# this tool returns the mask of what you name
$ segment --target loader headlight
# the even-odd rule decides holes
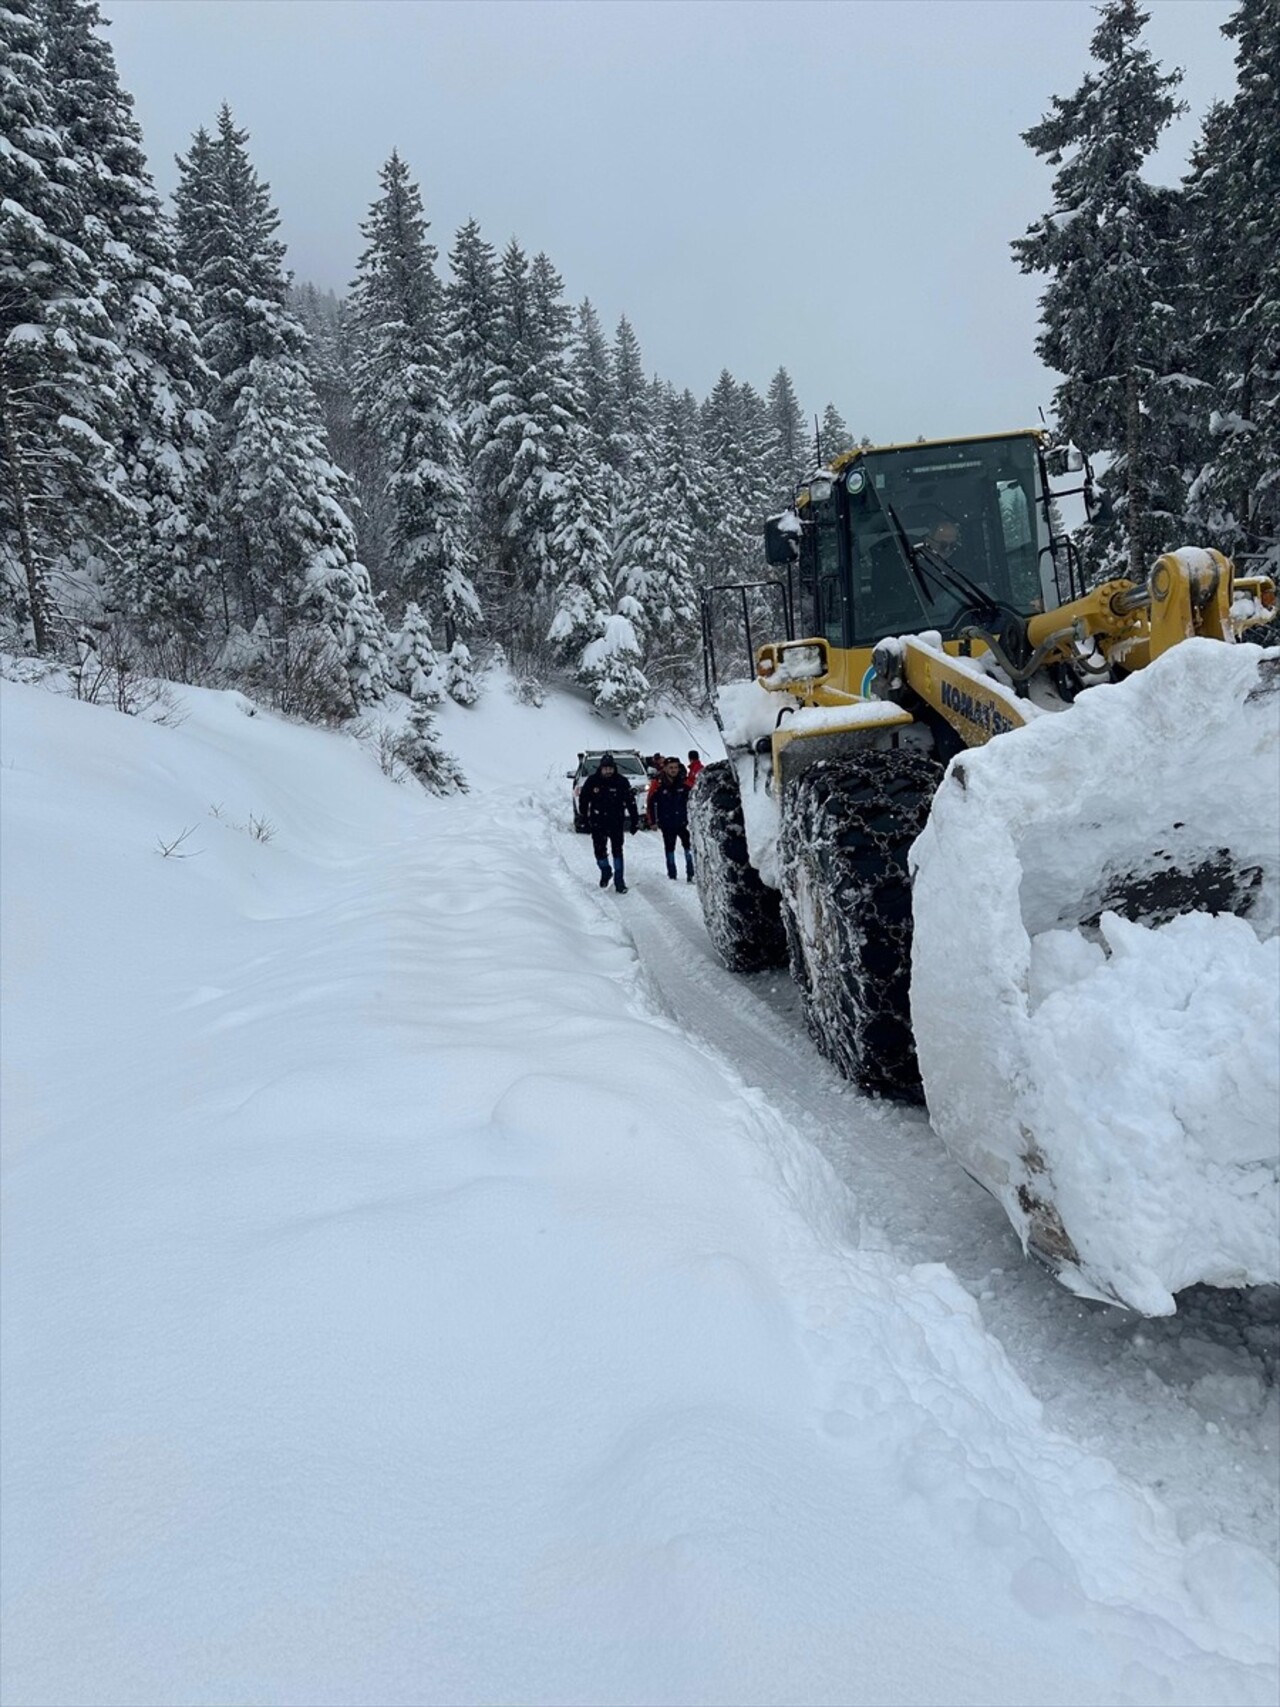
[[[855,468],[847,474],[845,483],[847,489],[850,494],[856,495],[862,492],[865,486],[865,472],[860,468]]]
[[[781,680],[796,681],[814,680],[827,674],[826,646],[811,642],[802,644],[789,644],[781,647],[778,663],[778,675]]]

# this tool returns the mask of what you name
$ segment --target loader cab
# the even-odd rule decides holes
[[[963,590],[963,581],[1025,616],[1060,603],[1060,541],[1055,540],[1041,433],[1027,432],[996,437],[853,450],[811,478],[800,499],[801,532],[796,594],[798,633],[823,634],[834,649],[871,647],[886,636],[937,629],[947,638],[971,621],[971,601]]]

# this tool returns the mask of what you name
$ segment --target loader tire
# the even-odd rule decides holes
[[[920,1102],[922,1095],[910,1014],[912,915],[907,853],[924,825],[943,768],[934,758],[914,750],[898,749],[818,762],[798,779],[784,811],[781,851],[784,909],[792,974],[800,988],[807,1025],[816,1044],[842,1074],[866,1091]]]
[[[752,972],[787,963],[787,953],[779,893],[764,884],[749,857],[737,775],[731,763],[722,761],[704,767],[689,798],[689,818],[697,890],[709,936],[717,953],[732,972]]]

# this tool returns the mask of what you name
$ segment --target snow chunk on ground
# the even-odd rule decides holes
[[[1197,1281],[1226,1286],[1280,1280],[1280,1098],[1275,1043],[1280,1027],[1280,698],[1276,657],[1257,648],[1194,640],[1118,686],[1093,689],[1062,717],[1046,718],[954,760],[915,848],[913,1018],[931,1119],[955,1157],[1000,1198],[1021,1234],[1065,1261],[1064,1277],[1083,1294],[1119,1300],[1153,1315],[1173,1311],[1173,1293]],[[1154,886],[1139,910],[1149,912],[1161,887],[1174,896],[1179,916],[1128,920],[1107,903],[1149,881]],[[1247,917],[1214,911],[1232,889],[1247,892]],[[1195,874],[1200,889],[1179,888],[1169,873]]]

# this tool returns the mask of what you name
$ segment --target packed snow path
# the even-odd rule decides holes
[[[659,837],[643,833],[629,842],[629,895],[603,894],[599,905],[616,915],[636,951],[651,1000],[679,1029],[706,1044],[826,1157],[851,1193],[858,1215],[846,1234],[865,1248],[885,1248],[909,1263],[945,1262],[979,1302],[984,1322],[1056,1425],[1161,1495],[1190,1532],[1207,1525],[1279,1554],[1278,1449],[1280,1445],[1280,1294],[1270,1287],[1239,1293],[1199,1287],[1182,1299],[1177,1317],[1146,1320],[1129,1312],[1075,1299],[1023,1253],[1001,1207],[947,1156],[921,1111],[862,1096],[836,1074],[808,1039],[795,988],[784,969],[744,977],[725,971],[708,942],[694,888],[665,879]],[[557,849],[572,879],[589,888],[594,877],[587,839],[565,829],[564,809],[553,793],[547,803]]]

